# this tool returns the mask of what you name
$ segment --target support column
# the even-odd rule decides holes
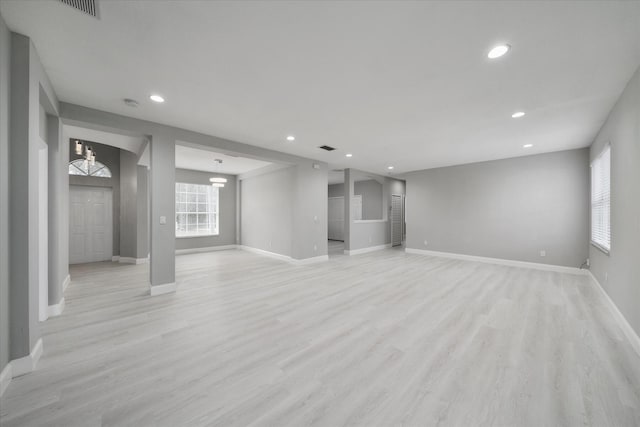
[[[344,250],[347,251],[351,250],[351,228],[353,215],[352,210],[352,202],[354,194],[354,181],[353,174],[351,169],[345,169],[344,172],[344,229],[343,233],[344,243]]]
[[[60,315],[64,307],[63,294],[64,287],[68,280],[68,250],[61,250],[61,248],[67,248],[68,230],[64,223],[68,221],[68,200],[62,196],[68,192],[68,142],[62,140],[61,124],[59,118],[51,115],[47,115],[47,137],[49,161],[48,166],[48,208],[49,217],[48,226],[49,233],[48,240],[48,263],[49,267],[48,284],[48,294],[49,316]]]
[[[10,264],[10,340],[11,344],[10,359],[20,359],[30,355],[32,347],[35,351],[40,338],[38,322],[38,250],[39,246],[38,233],[38,175],[37,171],[39,160],[38,152],[39,136],[39,88],[31,82],[31,43],[28,37],[12,33],[11,40],[11,85],[10,98],[11,118],[9,152],[10,160]],[[26,366],[23,373],[29,372],[31,366]]]
[[[151,194],[151,246],[150,273],[151,283],[150,292],[152,296],[176,291],[175,274],[175,139],[169,135],[153,134],[150,142],[151,158],[150,184]]]

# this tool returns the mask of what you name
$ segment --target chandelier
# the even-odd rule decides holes
[[[91,147],[79,140],[75,140],[75,151],[76,155],[82,156],[84,159],[83,164],[83,168],[89,171],[89,166],[95,166],[96,158],[96,153]]]

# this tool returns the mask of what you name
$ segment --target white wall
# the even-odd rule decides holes
[[[407,248],[437,251],[575,267],[579,267],[587,258],[589,191],[588,149],[581,149],[420,171],[406,174],[407,196],[406,200]],[[539,255],[541,250],[546,250],[546,256]]]
[[[589,250],[592,272],[636,332],[640,335],[640,159],[640,69],[637,69],[596,138],[590,150],[590,158],[594,159],[601,151],[605,144],[611,143],[611,249],[608,255],[590,245]]]

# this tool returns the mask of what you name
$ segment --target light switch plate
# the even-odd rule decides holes
[[[166,216],[160,216],[160,224],[162,225],[166,225],[167,221],[167,220]]]

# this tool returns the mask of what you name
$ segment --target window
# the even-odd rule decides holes
[[[83,159],[77,159],[69,163],[69,169],[68,171],[69,175],[86,176],[108,178],[112,177],[111,171],[105,165],[100,162],[96,161],[94,165],[92,165],[87,161]]]
[[[197,236],[218,235],[218,225],[219,189],[210,185],[204,185],[185,183],[176,183],[176,237],[190,237]]]
[[[591,164],[591,241],[593,245],[608,253],[611,247],[610,216],[610,146],[607,146],[603,151]]]

